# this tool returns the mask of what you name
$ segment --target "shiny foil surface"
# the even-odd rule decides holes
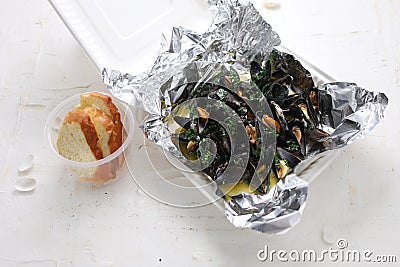
[[[171,114],[175,99],[186,91],[175,93],[179,86],[193,82],[206,83],[214,83],[229,73],[234,73],[245,83],[249,82],[251,61],[263,64],[275,47],[281,43],[279,37],[251,4],[245,1],[229,0],[209,0],[210,8],[215,14],[212,24],[206,32],[200,34],[181,27],[173,28],[170,42],[164,44],[153,66],[148,70],[140,74],[123,74],[118,70],[103,69],[103,82],[114,96],[138,108],[145,110],[149,115],[141,125],[146,137],[176,157],[183,160],[183,156],[173,143],[165,119]],[[387,97],[382,93],[369,92],[353,83],[334,82],[320,85],[316,89],[318,93],[319,111],[319,123],[315,126],[329,134],[322,140],[323,146],[310,146],[304,159],[309,159],[324,151],[336,149],[364,136],[369,132],[382,120],[384,111],[388,103]],[[299,222],[306,203],[308,183],[291,172],[265,194],[240,193],[233,196],[225,197],[225,215],[234,226],[248,228],[261,232],[273,234],[286,232]]]

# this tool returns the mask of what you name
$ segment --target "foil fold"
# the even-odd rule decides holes
[[[321,128],[329,134],[332,141],[329,148],[332,149],[341,147],[363,137],[375,127],[383,118],[384,111],[388,103],[388,99],[385,94],[377,92],[370,92],[358,86],[354,83],[342,82],[335,82],[321,85],[318,87],[319,103],[322,103],[320,113]]]
[[[262,63],[280,42],[279,37],[253,6],[248,1],[228,0],[209,0],[210,7],[215,13],[212,25],[205,33],[200,34],[181,27],[173,28],[169,45],[164,44],[153,66],[147,71],[137,75],[123,74],[117,70],[103,69],[103,82],[114,96],[149,113],[149,117],[142,123],[142,128],[147,137],[177,157],[182,157],[171,140],[171,136],[163,119],[171,110],[172,100],[168,93],[178,86],[192,81],[205,82],[212,80],[215,69],[213,64],[218,63],[228,66],[238,72],[247,70],[248,76],[250,62],[255,61]],[[319,100],[322,104],[320,112],[320,128],[330,134],[328,145],[324,150],[314,151],[306,156],[310,158],[323,151],[338,148],[364,136],[376,126],[383,117],[388,100],[385,94],[370,92],[354,84],[337,82],[317,86]],[[227,218],[234,226],[248,228],[261,232],[274,234],[287,232],[297,224],[305,207],[309,183],[292,173],[277,182],[274,188],[265,195],[242,193],[225,200],[225,213]]]
[[[249,228],[261,232],[272,234],[284,234],[300,221],[301,215],[305,206],[308,190],[308,183],[294,174],[289,174],[286,178],[277,183],[273,189],[264,195],[254,195],[243,193],[241,195],[235,196],[225,202],[225,214],[230,222],[237,227]]]

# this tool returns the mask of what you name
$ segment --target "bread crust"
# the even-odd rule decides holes
[[[102,110],[111,118],[114,124],[114,129],[110,137],[109,141],[110,153],[115,152],[122,144],[122,131],[123,127],[118,109],[114,104],[111,97],[100,93],[95,92],[91,92],[86,94],[82,94],[80,98],[81,105],[84,106],[95,104],[95,101],[101,101],[105,106],[107,108]]]
[[[79,123],[81,127],[81,129],[85,137],[87,143],[96,159],[98,160],[103,158],[103,154],[101,149],[99,148],[97,144],[98,142],[98,138],[97,133],[93,124],[91,121],[90,117],[85,111],[78,109],[72,109],[65,117],[64,123]]]
[[[101,124],[105,129],[108,135],[107,144],[108,149],[105,151],[104,147],[103,149],[104,144],[100,144],[101,140],[101,138],[99,138],[99,142],[98,144],[100,148],[102,148],[104,158],[105,157],[111,154],[120,147],[114,142],[112,142],[111,138],[115,130],[115,126],[113,122],[109,116],[104,112],[101,110],[97,109],[93,107],[85,107],[83,110],[90,116],[91,120],[95,127],[96,129],[96,122]],[[99,132],[97,132],[98,137],[99,137]]]

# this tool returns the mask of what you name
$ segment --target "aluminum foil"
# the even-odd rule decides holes
[[[309,184],[294,174],[290,174],[275,185],[274,189],[263,195],[254,195],[244,193],[231,199],[225,203],[226,215],[229,221],[237,227],[243,227],[252,229],[261,232],[272,234],[283,234],[289,230],[300,221],[301,215],[305,206]]]
[[[210,0],[209,4],[215,15],[212,25],[206,32],[200,34],[181,27],[174,28],[169,45],[165,42],[152,68],[138,75],[124,74],[117,70],[103,69],[104,83],[114,96],[136,107],[145,110],[149,115],[142,125],[145,136],[176,157],[181,159],[185,159],[172,141],[165,118],[170,115],[178,94],[183,94],[176,91],[179,86],[193,82],[215,82],[227,72],[233,72],[246,82],[250,76],[250,64],[253,60],[261,64],[274,48],[281,43],[279,37],[264,20],[251,3],[237,0]],[[320,128],[330,134],[324,141],[325,146],[310,151],[305,157],[310,158],[323,151],[341,147],[363,136],[373,129],[382,118],[388,101],[384,94],[367,91],[352,83],[329,83],[317,87],[320,106]],[[308,185],[306,181],[292,173],[282,179],[266,194],[241,193],[225,199],[225,212],[229,221],[236,226],[253,229],[261,232],[274,234],[287,232],[299,221],[306,202]]]
[[[384,111],[388,103],[388,99],[385,94],[377,92],[370,92],[358,86],[354,83],[342,82],[330,83],[320,85],[318,88],[321,117],[320,119],[321,123],[320,128],[330,134],[331,143],[329,149],[337,148],[350,143],[355,140],[363,137],[375,127],[383,118]]]

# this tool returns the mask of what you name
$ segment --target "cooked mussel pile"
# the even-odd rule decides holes
[[[220,78],[222,83],[190,83],[176,89],[177,97],[171,95],[173,124],[179,127],[170,127],[173,143],[181,152],[184,157],[197,164],[200,170],[216,181],[221,195],[232,196],[241,192],[254,193],[266,193],[281,179],[291,172],[297,164],[313,153],[323,151],[328,145],[329,135],[323,131],[319,129],[320,114],[319,110],[318,91],[315,87],[311,74],[291,55],[273,50],[268,59],[261,64],[252,61],[250,71],[251,79],[265,98],[269,107],[270,113],[262,114],[261,124],[256,120],[256,116],[245,100],[251,97],[251,93],[241,88],[241,78],[233,73]],[[235,131],[233,126],[242,124],[245,130],[247,146],[249,148],[248,159],[242,166],[240,181],[233,187],[224,187],[230,183],[229,176],[225,175],[223,180],[219,179],[225,171],[230,160],[240,161],[241,155],[240,147],[244,147],[240,142],[233,147],[232,136],[229,132]],[[217,100],[236,112],[235,116],[223,117],[223,127],[220,120],[215,120],[216,113],[223,113],[215,102],[211,102],[202,106],[191,104],[182,106],[178,104],[201,97]],[[276,146],[266,148],[262,146],[260,138],[260,130],[266,132],[268,138],[275,138]],[[267,153],[272,159],[269,167],[257,163],[263,153]],[[251,179],[255,176],[259,178],[256,183]],[[230,91],[226,88],[237,88]],[[236,152],[232,153],[233,148]]]

